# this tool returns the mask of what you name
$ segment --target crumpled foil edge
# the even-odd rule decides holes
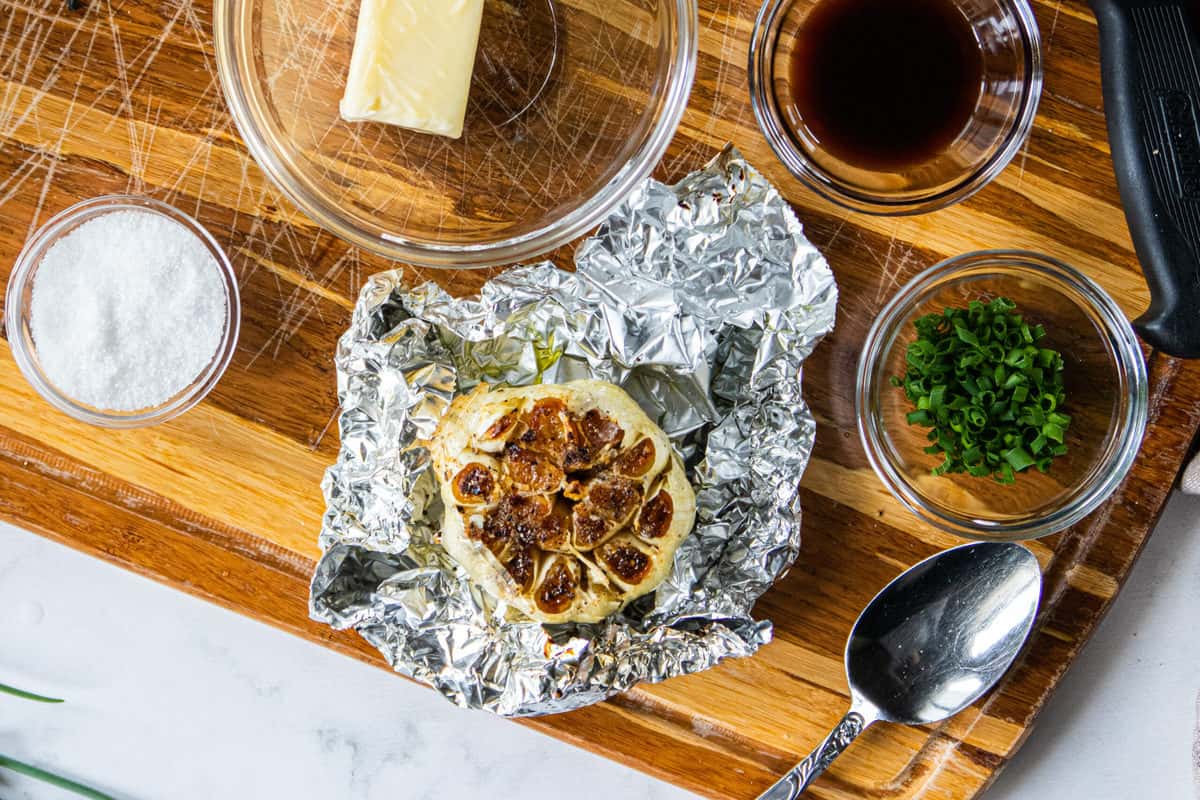
[[[802,362],[834,324],[838,291],[832,273],[779,193],[730,146],[708,165],[673,187],[647,179],[579,249],[574,274],[545,264],[514,268],[487,283],[477,298],[455,299],[434,284],[405,288],[401,270],[374,275],[362,290],[351,325],[336,349],[342,450],[321,484],[328,504],[319,541],[323,551],[311,585],[311,615],[337,629],[355,629],[399,671],[428,684],[459,705],[514,717],[567,711],[602,700],[639,682],[655,682],[709,668],[727,658],[751,655],[772,638],[771,623],[752,618],[753,603],[791,566],[800,549],[799,481],[811,454],[816,426],[802,393]],[[559,382],[592,376],[622,385],[663,427],[684,459],[697,495],[697,526],[677,551],[671,574],[656,592],[600,624],[543,626],[520,617],[473,586],[437,543],[440,506],[424,442],[455,395],[482,382]]]

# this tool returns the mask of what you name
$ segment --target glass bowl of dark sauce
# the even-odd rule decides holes
[[[818,193],[843,206],[870,213],[890,215],[924,213],[956,203],[982,188],[1018,154],[1031,129],[1042,87],[1042,62],[1038,27],[1026,0],[767,0],[757,20],[750,52],[751,91],[756,117],[773,150],[793,174]]]

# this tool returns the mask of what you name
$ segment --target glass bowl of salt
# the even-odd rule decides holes
[[[6,332],[16,363],[33,388],[57,409],[81,421],[107,428],[133,428],[161,423],[194,407],[211,391],[227,367],[235,349],[240,323],[239,293],[233,268],[221,247],[196,220],[169,205],[145,196],[109,195],[80,202],[52,218],[31,237],[19,255],[8,284],[5,309]]]

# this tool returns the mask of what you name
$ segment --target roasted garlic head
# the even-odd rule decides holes
[[[695,495],[665,434],[621,388],[602,381],[584,380],[564,384],[495,389],[481,388],[452,402],[430,445],[445,511],[441,543],[484,590],[543,623],[599,621],[656,588],[670,572],[676,547],[692,530],[695,516]]]

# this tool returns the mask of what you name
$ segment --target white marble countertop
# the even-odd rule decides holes
[[[576,800],[627,798],[662,800],[690,797],[687,793],[518,725],[452,707],[426,689],[0,523],[0,682],[68,698],[64,706],[43,706],[0,696],[0,753],[55,769],[127,800],[210,800],[214,798],[326,798],[330,800],[511,798],[557,800],[566,785]],[[1192,746],[1200,648],[1192,617],[1200,605],[1200,499],[1175,497],[1115,609],[1055,695],[1027,744],[988,795],[988,800],[1174,798],[1192,797]],[[0,772],[0,799],[51,800],[70,796],[19,776]]]

